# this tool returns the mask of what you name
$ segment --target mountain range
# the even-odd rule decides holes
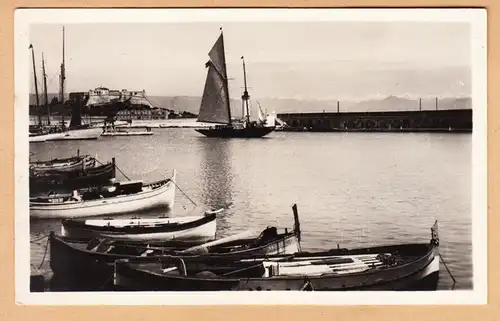
[[[259,103],[264,111],[280,113],[336,112],[337,110],[337,100],[305,99],[268,98],[258,98],[250,100],[250,115],[257,115],[257,103]],[[384,98],[376,98],[357,101],[339,101],[339,112],[389,111],[402,111],[419,110],[420,106],[418,98],[412,97],[389,96]],[[198,114],[201,101],[201,97],[191,96],[147,96],[151,103],[156,107],[164,108],[181,112],[185,111]],[[470,97],[443,97],[438,99],[437,104],[437,108],[441,110],[456,109],[472,109],[472,101]],[[432,110],[436,109],[436,98],[425,97],[421,101],[421,110]],[[241,100],[232,98],[231,101],[232,113],[236,116],[242,114]],[[30,94],[30,104],[36,104],[36,99],[34,94]],[[58,94],[49,94],[49,101]]]

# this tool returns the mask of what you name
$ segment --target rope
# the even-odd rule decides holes
[[[452,290],[454,289],[456,282],[456,281],[454,277],[448,267],[444,259],[441,254],[440,252],[439,254],[439,258],[440,256],[441,260],[443,263],[448,273],[452,279],[453,281]]]
[[[121,170],[116,164],[115,162],[115,167],[126,179],[130,181],[130,178],[126,176],[122,170]]]
[[[49,241],[49,240],[48,238],[46,244],[43,258],[41,263],[38,268],[39,269],[41,268],[45,260],[48,249]]]
[[[112,275],[111,273],[109,277],[105,282],[105,283],[99,287],[99,290],[101,290],[106,287],[113,278],[114,276],[113,272]]]
[[[116,161],[115,163],[115,167],[126,179],[130,181],[130,178],[125,175],[123,171],[116,165]],[[101,165],[105,165],[101,162],[100,162],[96,157],[95,160]]]
[[[35,243],[49,236],[47,235],[45,235],[39,238],[34,240],[30,240],[30,243]]]
[[[189,197],[185,192],[184,194],[184,191],[172,180],[171,182],[175,185],[184,196],[195,206],[197,206],[197,204],[190,198]]]

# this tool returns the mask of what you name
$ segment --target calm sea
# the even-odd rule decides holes
[[[129,178],[150,181],[169,177],[173,169],[177,170],[177,184],[196,204],[209,208],[227,208],[218,218],[217,237],[226,236],[249,229],[262,229],[270,225],[293,228],[292,204],[297,203],[302,231],[302,246],[304,250],[319,250],[337,247],[352,247],[411,242],[426,242],[430,240],[430,229],[435,220],[439,221],[441,252],[457,282],[455,289],[472,289],[471,226],[471,158],[472,138],[471,134],[351,133],[307,133],[275,132],[262,139],[224,139],[206,138],[191,129],[154,129],[155,135],[142,137],[102,137],[96,141],[82,141],[50,142],[30,145],[31,159],[41,160],[75,155],[79,148],[81,154],[95,155],[103,162],[115,157],[118,166]],[[58,221],[31,221],[31,239],[35,240],[53,230],[61,232]],[[173,216],[188,215],[193,205],[178,190]],[[37,266],[42,262],[47,241],[43,240],[31,246],[31,263]],[[450,289],[452,282],[442,263],[439,289]],[[49,276],[48,252],[40,271]]]

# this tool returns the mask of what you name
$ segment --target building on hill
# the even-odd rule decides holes
[[[145,90],[137,91],[130,91],[126,89],[118,90],[111,90],[107,88],[103,87],[97,87],[97,88],[89,90],[87,99],[84,106],[91,107],[95,107],[104,106],[111,103],[118,102],[122,102],[129,101],[132,105],[143,106],[147,107],[152,108],[154,107],[148,99],[146,95]]]

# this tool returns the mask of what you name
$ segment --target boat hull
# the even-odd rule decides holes
[[[158,208],[167,208],[172,209],[174,205],[175,195],[175,185],[170,179],[166,184],[156,189],[149,191],[144,191],[134,194],[116,196],[118,197],[105,198],[87,201],[77,201],[70,203],[63,203],[59,204],[55,203],[50,203],[30,202],[30,217],[40,219],[40,218],[49,219],[72,218],[110,215],[132,213]]]
[[[104,284],[106,289],[114,289],[113,278],[115,261],[120,259],[129,258],[147,261],[156,260],[166,255],[170,255],[182,257],[185,261],[195,261],[201,263],[212,260],[232,260],[238,258],[251,258],[256,255],[261,256],[277,254],[294,254],[300,247],[297,235],[293,233],[290,233],[284,237],[259,247],[245,250],[226,253],[204,255],[194,254],[181,255],[177,253],[169,252],[164,252],[165,255],[144,257],[127,253],[100,253],[80,248],[69,242],[60,237],[51,234],[49,237],[50,251],[50,266],[55,276],[54,281],[58,283],[53,286],[53,290],[61,290],[70,289],[76,291],[85,291],[103,289]],[[87,244],[88,239],[79,243]],[[186,245],[187,248],[192,245]]]
[[[30,136],[29,139],[29,143],[45,142],[49,140],[55,140],[59,139],[63,137],[64,133],[48,133],[50,134],[45,134]]]
[[[104,130],[100,127],[90,127],[92,128],[78,129],[71,129],[65,132],[61,133],[62,135],[47,138],[47,141],[71,140],[93,140],[98,139],[102,134]]]
[[[275,127],[249,127],[243,128],[221,127],[216,128],[202,128],[194,129],[198,132],[208,137],[231,138],[260,138],[265,136],[274,131]]]
[[[263,277],[219,278],[185,277],[174,275],[164,275],[152,273],[139,269],[131,268],[127,262],[117,261],[115,265],[115,274],[114,285],[121,290],[170,291],[279,291],[302,290],[306,284],[313,291],[397,291],[420,290],[436,290],[439,277],[439,259],[437,247],[432,247],[429,252],[414,262],[397,267],[390,267],[363,273],[353,273],[345,275],[329,275],[307,276],[302,275]]]
[[[76,189],[86,188],[89,186],[94,186],[105,185],[116,176],[116,171],[113,163],[109,163],[104,165],[87,169],[85,171],[81,170],[77,172],[70,172],[37,176],[30,177],[30,195],[38,195],[46,193],[50,191],[54,193],[70,193]]]
[[[192,217],[145,219],[108,220],[109,225],[97,226],[90,221],[63,220],[61,228],[61,232],[62,236],[72,238],[82,238],[103,237],[109,239],[132,241],[165,241],[174,240],[179,241],[183,240],[205,242],[215,239],[216,229],[216,214],[212,214],[201,217]],[[125,227],[120,227],[119,224],[130,224]]]
[[[101,135],[104,136],[110,137],[117,136],[150,136],[154,134],[154,133],[150,131],[150,132],[145,131],[143,132],[105,132]]]

